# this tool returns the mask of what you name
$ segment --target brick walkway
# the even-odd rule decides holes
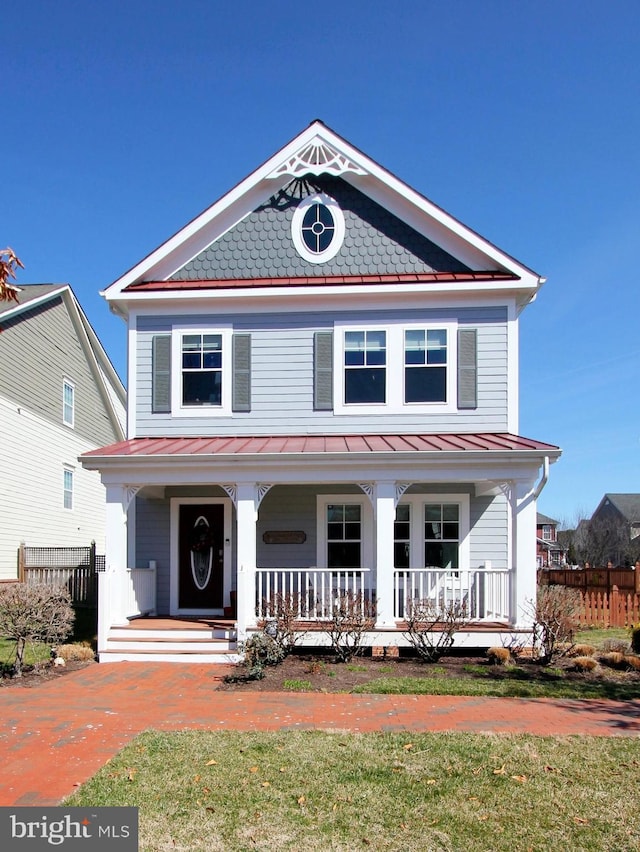
[[[54,805],[94,774],[113,755],[144,729],[268,730],[313,728],[358,731],[459,731],[553,735],[640,735],[640,701],[516,699],[436,696],[388,696],[216,691],[215,668],[201,664],[116,663],[91,666],[33,688],[0,689],[0,805]]]

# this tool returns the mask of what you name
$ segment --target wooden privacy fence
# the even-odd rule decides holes
[[[32,547],[21,545],[18,553],[19,579],[28,584],[43,584],[55,587],[63,586],[69,589],[74,607],[84,607],[93,608],[97,607],[97,571],[104,567],[104,556],[96,555],[95,542],[87,547]]]
[[[622,592],[614,585],[610,593],[604,592],[583,592],[583,607],[578,619],[581,625],[601,627],[626,627],[637,626],[640,622],[640,595]]]
[[[544,569],[538,570],[537,581],[539,585],[561,585],[578,589],[584,593],[612,593],[614,586],[621,592],[640,594],[640,573],[632,569],[602,569]]]

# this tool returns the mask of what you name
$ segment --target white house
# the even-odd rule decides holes
[[[105,490],[98,473],[81,468],[77,458],[83,453],[125,437],[126,394],[120,380],[68,284],[46,284],[15,287],[17,300],[0,304],[0,555],[0,579],[17,578],[17,553],[21,542],[33,547],[88,547],[94,540],[99,553],[105,550]]]
[[[297,595],[304,621],[324,621],[339,590],[353,590],[376,604],[376,626],[368,641],[381,646],[404,644],[402,620],[410,599],[465,600],[474,623],[456,642],[476,646],[497,642],[495,634],[527,629],[526,603],[536,595],[536,500],[560,449],[518,434],[518,323],[521,310],[534,300],[544,279],[467,228],[317,120],[242,181],[113,284],[103,294],[127,323],[129,346],[128,440],[83,455],[85,469],[98,470],[107,489],[107,566],[100,589],[100,660],[138,658],[145,652],[156,659],[227,659],[238,639],[256,629],[275,593]],[[203,632],[189,631],[194,619]]]

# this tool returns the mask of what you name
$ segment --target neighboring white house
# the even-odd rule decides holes
[[[536,499],[560,450],[555,446],[518,435],[518,327],[520,311],[534,300],[543,279],[423,197],[317,120],[105,291],[110,307],[127,320],[129,347],[128,440],[85,454],[83,466],[100,472],[107,489],[107,570],[101,578],[99,630],[100,659],[140,658],[142,646],[157,659],[227,659],[204,640],[215,638],[227,653],[269,613],[269,600],[282,591],[297,600],[303,621],[325,621],[341,591],[353,590],[376,604],[376,627],[367,640],[379,646],[404,645],[403,619],[411,600],[465,601],[474,625],[456,638],[459,645],[490,645],[506,633],[528,629],[527,604],[536,594]],[[135,645],[133,615],[163,615],[186,632],[141,631],[148,641]],[[208,633],[187,632],[187,618],[208,620]],[[170,637],[202,638],[183,654]],[[306,641],[324,642],[321,630],[308,634]]]
[[[105,552],[105,490],[97,473],[83,469],[77,457],[108,442],[118,441],[125,435],[126,396],[124,388],[69,286],[48,284],[16,286],[17,301],[1,303],[0,314],[0,579],[17,578],[17,552],[21,542],[33,547],[67,547],[88,546],[95,540],[98,552]]]

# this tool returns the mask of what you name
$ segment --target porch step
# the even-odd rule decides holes
[[[99,652],[100,662],[133,661],[193,662],[198,663],[233,664],[243,659],[237,648],[237,635],[234,622],[181,621],[173,623],[169,620],[138,619],[126,625],[112,627],[107,638],[106,647]]]

